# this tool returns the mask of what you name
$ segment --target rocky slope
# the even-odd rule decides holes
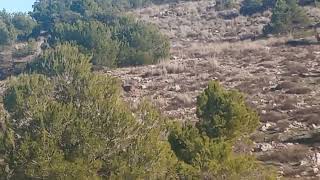
[[[162,32],[169,36],[172,43],[171,60],[162,62],[158,65],[118,69],[106,72],[122,79],[126,99],[134,105],[136,101],[146,98],[151,98],[164,113],[181,121],[197,121],[195,114],[195,105],[196,97],[206,86],[209,80],[218,80],[228,88],[234,88],[246,94],[247,102],[258,111],[261,117],[261,127],[250,137],[255,141],[252,150],[263,163],[275,165],[281,174],[287,178],[306,179],[318,179],[320,175],[320,84],[320,45],[316,43],[314,38],[310,37],[312,43],[293,46],[286,44],[288,38],[273,38],[253,41],[244,39],[253,38],[260,35],[263,25],[269,22],[270,13],[248,17],[239,16],[237,10],[217,12],[213,9],[211,1],[191,2],[150,7],[132,12],[143,20],[158,25]],[[320,17],[319,11],[312,9],[314,18]]]

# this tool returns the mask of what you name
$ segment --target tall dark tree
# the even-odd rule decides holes
[[[16,14],[15,13],[12,19],[12,23],[14,27],[18,30],[19,37],[22,39],[24,39],[28,37],[33,31],[37,24],[31,17],[25,14],[19,13]]]
[[[275,6],[272,11],[272,14],[271,21],[264,29],[264,33],[266,34],[270,33],[279,34],[289,33],[293,31],[296,28],[300,28],[306,26],[309,22],[309,20],[304,10],[298,5],[296,0],[278,0],[275,5]]]

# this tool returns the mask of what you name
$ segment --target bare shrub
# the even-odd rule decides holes
[[[210,60],[209,58],[208,64],[210,68],[211,73],[212,72],[216,72],[218,70],[219,66],[219,64],[216,58],[211,58]]]
[[[176,94],[175,100],[181,105],[185,107],[191,106],[193,103],[192,97],[190,95],[186,94],[178,94],[177,96]]]
[[[275,88],[275,90],[290,89],[294,88],[298,86],[298,84],[293,82],[288,81],[284,81],[284,82],[278,84]]]
[[[155,102],[156,107],[157,107],[161,108],[166,106],[168,104],[166,99],[161,97],[159,97],[154,100]]]
[[[282,105],[281,104],[279,108],[282,110],[291,110],[296,108],[296,101],[291,100],[287,100],[283,102]]]
[[[303,64],[295,62],[289,61],[287,62],[285,62],[286,69],[290,72],[289,73],[293,74],[297,74],[306,73],[308,72],[308,70]]]
[[[143,78],[154,76],[163,76],[167,75],[167,71],[166,68],[162,67],[155,67],[157,68],[153,68],[142,75]]]
[[[297,87],[295,88],[289,89],[289,90],[285,92],[288,94],[307,94],[311,92],[312,90],[310,88],[306,87]]]
[[[302,119],[302,121],[304,121],[308,123],[310,125],[314,124],[315,125],[319,125],[320,123],[319,118],[320,120],[320,114],[318,113],[312,113],[314,114],[309,114],[305,115]]]
[[[174,63],[164,63],[159,66],[163,68],[161,69],[165,69],[167,73],[172,74],[177,74],[182,73],[186,71],[186,68],[184,64]]]
[[[266,76],[262,77],[255,78],[244,82],[243,82],[236,86],[236,88],[243,92],[250,94],[257,93],[257,92],[261,92],[261,89],[265,89],[263,88],[269,87],[270,83],[270,78]]]
[[[264,40],[252,41],[248,40],[246,41],[232,42],[210,43],[196,43],[190,44],[192,45],[188,47],[186,52],[188,52],[191,56],[195,53],[197,53],[203,56],[215,57],[218,53],[219,54],[223,53],[227,51],[228,52],[241,53],[247,51],[260,51],[268,53],[273,45],[277,44],[281,44],[287,41],[290,37],[285,37],[283,38],[271,38]]]
[[[288,146],[287,148],[271,152],[272,153],[262,155],[257,159],[264,161],[275,161],[283,163],[298,162],[299,162],[305,158],[307,157],[309,151],[308,147],[301,145],[291,145],[293,146]]]
[[[281,120],[277,122],[277,127],[280,131],[284,131],[289,127],[290,123],[288,120]]]
[[[305,169],[301,167],[297,168],[296,166],[295,168],[291,166],[284,166],[283,170],[283,174],[287,177],[288,177],[292,176],[291,177],[296,175],[300,175],[301,173],[305,171]]]
[[[251,135],[250,139],[253,141],[257,143],[258,141],[258,143],[261,142],[265,142],[266,136],[264,132],[259,131],[255,132],[255,133]]]
[[[264,122],[276,122],[280,120],[286,119],[287,117],[287,115],[279,112],[273,111],[272,111],[261,115],[261,121]]]
[[[177,94],[169,103],[165,108],[166,111],[171,111],[176,110],[180,108],[184,108],[191,107],[193,104],[193,100],[191,96],[187,94]]]

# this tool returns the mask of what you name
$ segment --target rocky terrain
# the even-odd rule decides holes
[[[227,88],[239,90],[245,94],[248,104],[257,110],[261,117],[261,126],[250,138],[255,142],[250,148],[258,158],[265,163],[276,166],[280,174],[289,179],[320,179],[320,63],[320,46],[313,37],[309,38],[308,44],[302,43],[287,43],[292,37],[260,39],[253,41],[249,40],[261,36],[262,26],[269,22],[270,13],[266,12],[249,17],[240,16],[237,10],[217,12],[213,9],[212,1],[191,2],[150,7],[132,12],[144,21],[153,23],[159,27],[161,31],[169,36],[172,43],[171,60],[162,62],[158,65],[110,70],[103,71],[123,79],[124,96],[133,105],[143,98],[150,98],[167,115],[181,121],[197,121],[195,114],[195,106],[196,98],[210,80],[218,80]],[[320,18],[320,12],[314,9],[308,8],[314,18]]]

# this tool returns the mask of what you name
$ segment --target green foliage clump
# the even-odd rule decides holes
[[[244,0],[242,3],[240,10],[240,13],[244,15],[251,15],[255,13],[264,11],[263,1],[261,0]]]
[[[198,97],[197,112],[199,118],[199,122],[196,126],[188,125],[184,127],[176,126],[171,132],[169,136],[169,141],[174,152],[179,160],[176,170],[180,178],[213,179],[275,179],[274,175],[271,171],[266,169],[257,161],[251,156],[244,154],[235,154],[232,149],[234,141],[237,137],[243,136],[253,131],[258,126],[258,117],[256,113],[246,106],[242,95],[234,91],[226,91],[216,82],[210,82],[208,88]]]
[[[17,40],[24,40],[28,38],[32,33],[33,30],[36,26],[36,22],[33,20],[27,15],[22,13],[18,13],[12,14],[8,13],[4,10],[0,11],[0,45],[7,45],[12,43],[16,41]]]
[[[68,77],[73,79],[81,77],[86,76],[90,73],[91,67],[90,61],[90,57],[85,55],[80,52],[79,48],[75,47],[70,44],[66,44],[62,45],[60,44],[54,49],[50,49],[44,52],[33,62],[29,64],[27,69],[29,72],[33,72],[41,74],[45,74],[47,76],[60,76],[66,73]]]
[[[161,59],[167,57],[169,54],[169,42],[167,38],[159,33],[157,29],[153,26],[138,22],[137,22],[131,18],[123,17],[115,18],[111,20],[104,16],[99,16],[99,21],[95,20],[89,21],[79,21],[73,24],[62,23],[56,24],[52,34],[52,39],[58,42],[75,42],[86,50],[84,52],[93,54],[92,62],[97,65],[102,65],[111,67],[135,65],[152,64],[156,63]]]
[[[4,11],[0,11],[0,45],[4,45],[11,44],[16,38],[17,34],[15,29],[12,23],[12,18],[10,14],[3,10]]]
[[[26,39],[32,34],[34,29],[36,28],[37,24],[31,17],[25,14],[21,13],[18,13],[13,15],[12,22],[13,25],[16,29],[18,33],[18,39],[22,40]]]
[[[299,5],[304,6],[311,5],[317,7],[319,7],[320,0],[300,0],[298,1]]]
[[[169,137],[169,141],[171,144],[173,150],[180,161],[176,167],[177,173],[180,179],[190,178],[201,179],[266,179],[276,179],[271,169],[264,167],[250,155],[246,155],[236,154],[232,152],[232,143],[221,139],[212,139],[205,135],[201,134],[199,130],[188,124],[186,127],[178,128],[172,131]]]
[[[265,9],[272,8],[274,7],[277,1],[278,0],[263,0],[263,5]]]
[[[305,26],[309,24],[309,20],[304,10],[298,5],[296,0],[278,0],[275,5],[275,6],[272,11],[272,14],[271,21],[268,25],[264,27],[264,33],[267,34],[271,33],[274,34],[284,34],[292,32],[295,28],[300,28]]]
[[[53,8],[48,1],[41,0],[35,3],[34,10],[32,16],[38,21],[42,28],[48,31],[51,37],[49,41],[53,46],[60,42],[74,42],[81,47],[82,51],[87,54],[93,54],[92,62],[97,65],[101,65],[111,67],[150,64],[157,63],[160,59],[168,57],[169,53],[169,40],[163,35],[152,25],[136,21],[132,18],[123,15],[115,9],[122,9],[117,6],[126,7],[125,3],[129,3],[128,6],[136,6],[135,3],[144,5],[145,1],[107,1],[89,0],[81,1],[77,0],[67,1],[60,1],[54,0],[50,3],[56,5],[57,9]]]
[[[217,0],[216,2],[215,9],[218,11],[226,10],[234,8],[236,5],[234,0]]]
[[[256,113],[246,105],[244,99],[243,95],[235,91],[227,91],[220,86],[218,82],[211,82],[202,94],[198,97],[197,104],[197,115],[200,119],[197,125],[201,131],[206,133],[209,137],[213,138],[220,137],[234,137],[240,134],[247,134],[252,132],[258,126],[259,120],[257,113]]]
[[[87,22],[83,21],[79,21],[73,24],[62,23],[56,24],[54,28],[52,33],[53,39],[59,42],[75,42],[86,49],[84,50],[93,54],[93,58],[92,60],[94,64],[103,65],[111,67],[117,66],[117,57],[120,50],[118,41],[112,39],[112,34],[109,27],[98,21],[89,21]]]
[[[120,47],[121,51],[119,53],[119,66],[137,65],[150,64],[155,64],[160,60],[165,58],[169,56],[169,52],[170,48],[169,40],[163,35],[158,32],[158,29],[151,25],[148,25],[140,22],[136,22],[130,18],[120,19],[118,26],[115,26],[114,33],[115,38],[121,43]]]
[[[260,13],[270,8],[273,8],[276,2],[276,0],[244,0],[241,5],[240,12],[241,14],[246,15],[252,15],[256,13]]]
[[[0,45],[9,44],[12,40],[12,38],[10,32],[5,23],[1,20],[0,21]]]
[[[174,175],[173,166],[176,161],[165,136],[167,129],[166,120],[147,103],[141,103],[140,107],[134,111],[129,110],[120,97],[119,82],[114,78],[90,73],[90,65],[88,57],[80,53],[76,48],[66,44],[57,46],[57,48],[44,54],[42,64],[38,66],[38,74],[23,75],[12,79],[4,97],[4,107],[7,113],[1,112],[1,123],[5,124],[0,131],[0,156],[4,161],[0,166],[3,177],[15,179],[72,179],[76,178],[85,179],[133,179],[156,178],[165,179]]]

